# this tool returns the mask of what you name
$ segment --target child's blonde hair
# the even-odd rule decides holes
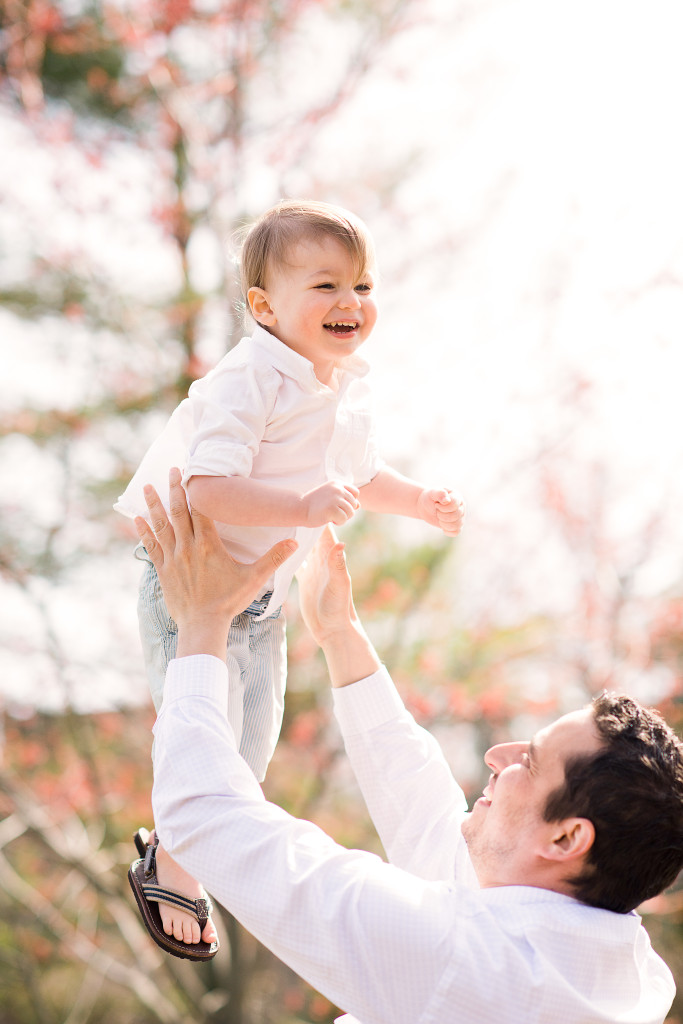
[[[375,266],[374,246],[368,229],[360,219],[347,210],[327,203],[305,200],[283,200],[267,211],[246,231],[240,257],[240,280],[244,302],[251,287],[266,288],[268,270],[275,265],[286,263],[287,251],[304,237],[319,238],[326,235],[336,238],[347,250],[353,262],[356,273],[360,277]]]

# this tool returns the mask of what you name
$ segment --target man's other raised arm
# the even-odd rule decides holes
[[[451,880],[456,870],[457,851],[463,852],[464,844],[459,828],[467,805],[436,740],[425,730],[418,726],[407,710],[365,632],[354,607],[350,577],[346,565],[343,546],[328,527],[298,575],[302,615],[325,655],[335,693],[335,708],[348,755],[374,824],[391,862],[424,878]]]

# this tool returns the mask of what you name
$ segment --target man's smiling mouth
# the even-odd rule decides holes
[[[332,333],[341,335],[351,333],[357,330],[359,326],[359,321],[335,321],[324,324],[324,329]]]

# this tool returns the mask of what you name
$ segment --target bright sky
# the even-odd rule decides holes
[[[540,511],[536,477],[529,471],[540,449],[551,450],[550,466],[587,516],[600,481],[607,530],[624,560],[655,512],[663,516],[641,585],[654,591],[680,583],[683,531],[679,525],[683,486],[683,418],[680,395],[683,378],[683,140],[681,132],[683,8],[679,0],[507,0],[467,3],[424,0],[419,22],[382,55],[362,90],[317,141],[300,180],[335,181],[346,175],[351,198],[376,235],[382,275],[382,319],[366,351],[373,364],[381,433],[387,458],[417,477],[461,485],[468,501],[469,521],[461,547],[460,602],[475,616],[488,607],[506,617],[547,604],[559,610],[572,601],[577,576],[570,552]],[[55,203],[53,156],[43,151],[26,160],[27,133],[0,111],[4,136],[0,189],[16,198],[24,235],[45,237],[45,252],[58,241],[90,250],[123,286],[162,292],[175,269],[143,214],[153,180],[141,161],[121,152],[78,200],[92,213],[75,218],[67,203]],[[22,327],[25,346],[16,348],[16,324],[0,315],[0,342],[12,348],[0,386],[0,401],[13,404],[21,391],[36,401],[69,403],[81,387],[93,387],[87,360],[70,361],[67,354],[88,343],[70,328]],[[319,38],[298,69],[303,81],[332,61],[344,37]],[[411,158],[388,213],[374,197],[383,170]],[[25,270],[16,212],[0,206],[0,230],[13,239],[11,258],[17,281]],[[255,161],[247,177],[256,209],[270,202],[272,181],[265,161]],[[209,239],[196,264],[208,283],[216,260],[216,241]],[[26,452],[15,452],[17,488],[27,487]],[[65,354],[60,368],[49,357],[56,347]],[[108,210],[101,213],[101,189],[107,189]],[[297,173],[290,174],[288,191],[297,191]],[[580,403],[569,401],[578,387]]]

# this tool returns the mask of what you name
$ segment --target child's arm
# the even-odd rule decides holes
[[[302,494],[292,490],[283,490],[246,477],[192,476],[187,485],[191,508],[215,520],[234,525],[269,526],[319,526],[329,523],[340,525],[348,521],[359,507],[359,491],[355,486],[337,481],[329,481]]]
[[[455,536],[460,532],[464,515],[464,504],[460,497],[445,488],[426,488],[389,467],[383,467],[369,483],[360,488],[359,495],[361,505],[364,509],[375,512],[396,514],[414,518],[419,518],[441,529],[446,535]]]

